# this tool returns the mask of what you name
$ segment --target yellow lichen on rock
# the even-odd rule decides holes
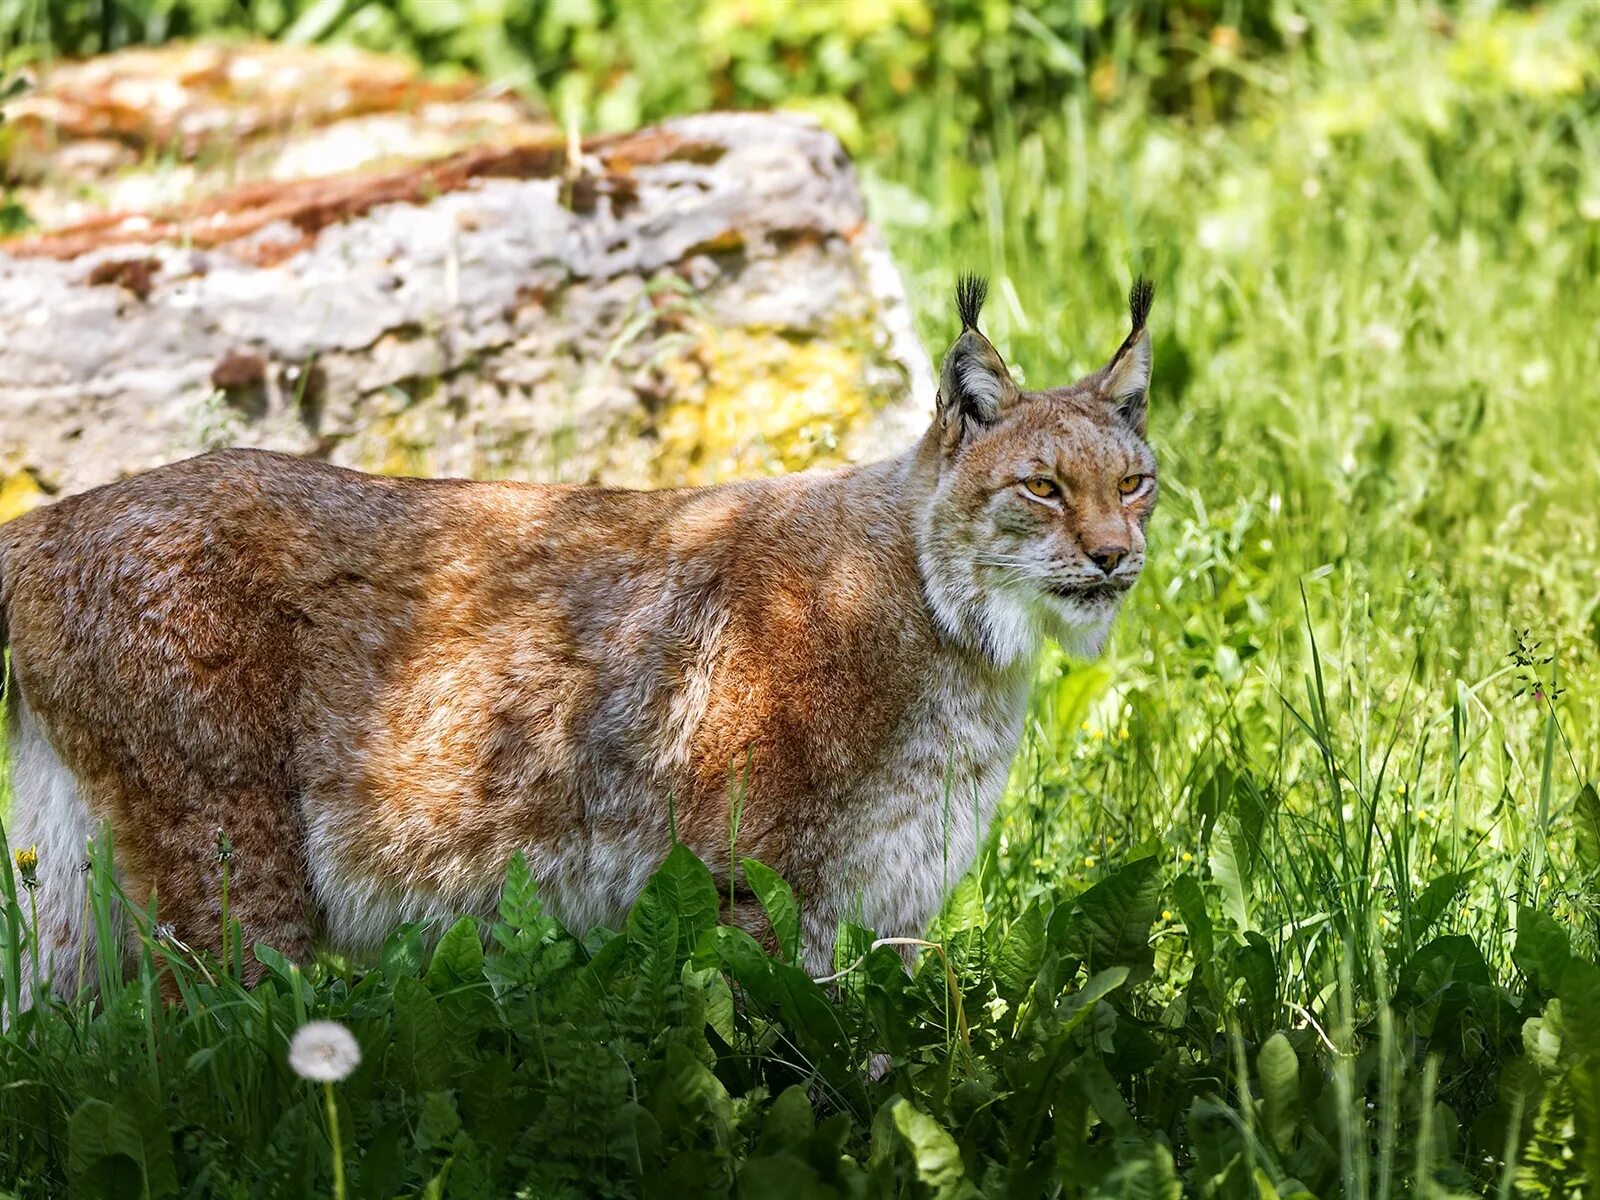
[[[836,450],[845,433],[870,413],[872,405],[863,381],[865,361],[859,349],[835,340],[793,341],[772,330],[708,330],[697,355],[678,358],[664,366],[680,397],[663,412],[658,425],[658,453],[655,482],[662,485],[702,485],[739,477],[786,472],[838,461]]]
[[[44,503],[49,498],[29,472],[21,471],[0,480],[0,524],[8,521]]]

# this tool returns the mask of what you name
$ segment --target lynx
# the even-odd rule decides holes
[[[81,949],[85,843],[109,822],[123,888],[191,947],[221,944],[219,830],[232,843],[230,908],[246,939],[304,959],[320,942],[355,953],[376,947],[397,922],[492,910],[508,859],[523,851],[549,908],[574,928],[618,923],[676,837],[734,889],[725,918],[772,937],[735,863],[752,856],[781,871],[801,897],[805,965],[827,970],[842,918],[894,935],[918,935],[978,850],[1009,771],[1042,638],[1094,654],[1141,567],[1158,479],[1146,434],[1151,286],[1141,279],[1130,292],[1131,331],[1105,367],[1071,386],[1023,392],[978,324],[987,285],[968,276],[956,288],[962,330],[942,362],[936,411],[926,434],[900,456],[865,466],[696,489],[655,491],[378,477],[256,450],[216,452],[64,500],[0,527],[0,644],[11,646],[9,723],[15,785],[9,844],[39,847],[41,975],[70,988]]]

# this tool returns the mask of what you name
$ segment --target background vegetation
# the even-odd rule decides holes
[[[29,57],[216,30],[353,40],[512,81],[587,128],[614,127],[709,105],[805,107],[828,122],[854,150],[933,347],[952,333],[949,280],[967,265],[992,274],[991,333],[1033,383],[1060,381],[1098,363],[1120,336],[1120,295],[1138,268],[1158,279],[1153,427],[1165,470],[1151,563],[1104,662],[1044,664],[1005,812],[977,870],[958,884],[913,977],[883,948],[830,990],[715,924],[713,885],[686,855],[671,859],[621,931],[576,939],[549,922],[515,867],[486,953],[469,922],[427,955],[417,930],[398,930],[375,971],[326,961],[305,975],[268,955],[270,982],[247,994],[233,964],[191,964],[178,947],[145,937],[143,972],[99,1007],[21,1016],[0,1043],[0,1180],[21,1195],[301,1195],[329,1188],[330,1146],[320,1095],[286,1067],[286,1038],[308,1014],[346,1021],[363,1044],[365,1063],[338,1092],[352,1195],[1126,1196],[1579,1196],[1600,1180],[1599,798],[1600,535],[1595,498],[1600,366],[1600,13],[1592,5],[1002,2],[728,0],[648,6],[586,1],[0,0],[13,65]],[[29,903],[9,877],[5,985],[13,998]],[[161,1011],[152,974],[163,959],[179,966],[184,1003]],[[789,902],[767,882],[776,921]]]

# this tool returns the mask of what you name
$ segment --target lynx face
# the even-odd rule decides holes
[[[1130,296],[1133,329],[1106,368],[1072,386],[1035,392],[1018,391],[997,351],[975,327],[984,289],[977,281],[964,281],[957,296],[965,329],[946,357],[941,374],[940,413],[943,455],[932,502],[923,518],[924,566],[935,611],[951,634],[975,642],[999,665],[1030,655],[1044,633],[1078,653],[1098,652],[1117,608],[1144,566],[1146,528],[1157,494],[1157,461],[1145,438],[1150,356],[1145,320],[1150,302],[1149,286],[1141,281]]]

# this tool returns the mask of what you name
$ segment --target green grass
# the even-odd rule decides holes
[[[950,72],[864,139],[864,172],[932,348],[951,337],[950,281],[962,267],[991,273],[990,333],[1034,386],[1059,382],[1100,364],[1122,335],[1120,297],[1136,269],[1158,280],[1152,426],[1164,469],[1150,565],[1101,663],[1044,663],[1007,806],[979,866],[957,886],[933,935],[944,945],[907,978],[885,948],[828,993],[714,922],[715,894],[694,862],[674,857],[621,931],[575,940],[542,916],[517,870],[486,952],[464,924],[429,958],[415,930],[399,930],[374,971],[324,961],[304,975],[280,961],[254,993],[176,958],[185,1003],[164,1012],[150,1004],[160,945],[103,1008],[23,1016],[0,1042],[0,1182],[23,1195],[209,1195],[303,1195],[331,1187],[322,1095],[287,1070],[286,1038],[309,1015],[345,1020],[362,1040],[366,1062],[338,1091],[351,1195],[913,1195],[1318,1197],[1572,1196],[1600,1177],[1600,974],[1596,970],[1600,691],[1600,523],[1595,495],[1600,373],[1600,127],[1593,9],[1461,13],[1447,38],[1429,8],[1406,6],[1385,26],[1311,8],[1313,37],[1246,61],[1201,45],[1194,73],[1237,81],[1225,122],[1146,90],[1131,50],[1105,106],[1081,82],[968,129],[955,118],[969,89],[1006,96],[1005,64]],[[876,1052],[894,1059],[880,1082],[862,1074]]]

